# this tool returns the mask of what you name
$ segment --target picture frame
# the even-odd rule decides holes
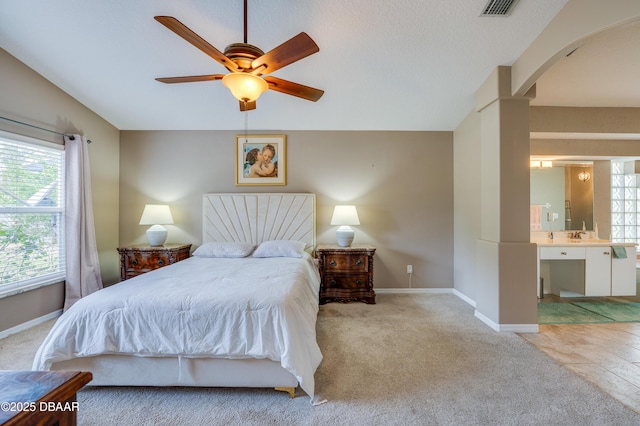
[[[286,135],[282,134],[275,135],[236,135],[236,185],[286,185]]]

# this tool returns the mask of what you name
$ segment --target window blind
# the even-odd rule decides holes
[[[65,266],[64,247],[64,150],[60,147],[40,141],[32,141],[27,138],[7,136],[4,132],[0,137],[0,253],[0,295],[10,292],[59,281],[64,279]]]

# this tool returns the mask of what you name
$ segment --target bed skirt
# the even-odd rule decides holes
[[[78,358],[53,363],[50,370],[69,370],[90,371],[94,379],[86,386],[177,386],[200,387],[249,387],[294,388],[298,386],[298,381],[293,374],[281,367],[280,363],[266,359],[234,359],[167,357],[143,357],[120,355],[103,355],[99,356]]]

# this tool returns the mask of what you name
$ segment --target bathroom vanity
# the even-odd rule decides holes
[[[531,242],[536,243],[538,247],[538,296],[542,298],[546,292],[564,297],[597,296],[636,296],[636,256],[635,243],[613,243],[609,241],[592,238],[589,233],[585,234],[586,238],[568,238],[561,233],[552,239],[547,237],[543,238],[532,235]]]

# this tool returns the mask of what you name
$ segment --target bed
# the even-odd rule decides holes
[[[33,364],[33,370],[73,369],[93,372],[92,386],[191,386],[214,387],[271,387],[289,392],[292,397],[298,386],[314,400],[314,374],[322,358],[316,339],[315,328],[318,310],[319,273],[310,252],[315,245],[315,194],[268,194],[204,194],[203,199],[203,248],[214,247],[213,254],[205,250],[185,260],[130,279],[104,289],[80,300],[59,318],[38,351]],[[259,248],[246,257],[220,257],[219,247],[234,247],[248,243]],[[294,255],[287,251],[296,246]],[[265,257],[256,257],[260,250]]]

